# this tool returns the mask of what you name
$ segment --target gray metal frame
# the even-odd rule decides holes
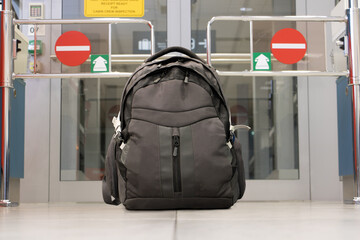
[[[11,10],[11,2],[12,1],[8,0],[3,1],[1,14],[2,20],[2,29],[1,50],[2,68],[0,86],[3,92],[2,125],[3,132],[2,141],[2,155],[1,157],[3,161],[3,172],[2,181],[3,197],[0,193],[0,207],[6,207],[17,206],[17,203],[14,203],[9,200],[10,160],[10,146],[9,142],[10,128],[10,92],[13,85],[12,81],[13,63],[12,57],[13,51],[13,47],[12,47],[14,31],[13,24],[13,13]]]
[[[347,23],[349,54],[348,58],[349,74],[349,84],[352,88],[353,111],[354,129],[354,171],[354,180],[356,187],[355,191],[356,195],[353,200],[356,204],[360,204],[360,47],[359,43],[360,39],[360,11],[357,0],[349,0],[349,8],[347,11],[348,25]]]

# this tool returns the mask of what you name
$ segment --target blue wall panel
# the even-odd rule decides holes
[[[14,91],[11,91],[10,105],[11,109],[10,120],[10,177],[15,178],[24,178],[24,129],[25,107],[25,82],[21,79],[15,79],[13,83],[14,85]],[[0,107],[2,104],[2,93],[0,90]],[[0,135],[1,137],[2,131],[0,127]],[[2,114],[0,110],[0,118]]]
[[[345,77],[341,77],[336,81],[337,85],[337,105],[338,127],[338,131],[339,165],[339,176],[353,175],[354,172],[353,167],[354,152],[353,151],[353,144],[354,140],[353,135],[353,125],[352,102],[352,97],[351,88],[348,88],[348,79]]]

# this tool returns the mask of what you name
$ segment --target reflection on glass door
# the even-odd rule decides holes
[[[62,79],[61,90],[61,165],[60,181],[97,181],[102,179],[104,168],[104,160],[108,145],[114,132],[111,119],[118,114],[121,95],[126,79]],[[140,24],[117,24],[110,27],[106,25],[62,25],[62,32],[75,30],[84,33],[90,40],[92,49],[90,54],[109,54],[109,36],[111,36],[111,46],[112,56],[111,67],[113,72],[133,72],[144,60],[143,54],[150,54],[150,32],[148,26]],[[150,0],[145,2],[145,14],[143,18],[152,22],[156,27],[156,49],[159,50],[166,47],[166,39],[167,5],[166,0]],[[73,19],[84,18],[82,1],[63,0],[63,19]],[[77,67],[62,66],[62,73],[90,72],[90,59],[83,64]]]
[[[236,133],[242,144],[243,156],[247,179],[268,179],[295,180],[299,179],[299,162],[298,117],[297,78],[287,77],[226,77],[222,76],[221,80],[225,95],[232,115],[231,120],[233,125],[238,124],[245,124],[251,127],[250,131],[240,130]],[[264,15],[268,16],[281,15],[295,15],[295,1],[282,1],[278,0],[266,1],[262,0],[244,1],[237,1],[225,0],[220,2],[214,1],[197,0],[192,2],[192,31],[193,51],[200,52],[202,38],[198,36],[206,29],[207,23],[213,16],[237,16],[246,15],[255,16]],[[212,50],[213,54],[212,61],[215,68],[221,71],[245,71],[251,69],[250,48],[250,31],[249,22],[231,21],[219,21],[212,24]],[[253,22],[253,51],[271,53],[270,46],[271,38],[277,30],[288,27],[297,28],[296,23]],[[300,69],[302,64],[284,65],[272,58],[272,67],[273,71]],[[218,56],[222,53],[229,54],[226,56]],[[204,48],[201,53],[206,53]]]

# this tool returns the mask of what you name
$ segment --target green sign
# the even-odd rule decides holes
[[[94,73],[105,72],[109,72],[109,56],[107,55],[91,55],[91,72]]]
[[[253,71],[270,71],[272,70],[271,61],[271,53],[267,52],[255,52],[257,53],[253,53]]]

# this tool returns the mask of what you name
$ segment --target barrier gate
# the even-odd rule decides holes
[[[2,120],[2,129],[3,129],[1,158],[2,162],[3,178],[2,184],[4,189],[0,195],[0,206],[7,207],[16,206],[19,204],[9,201],[9,177],[10,161],[9,136],[10,108],[9,104],[10,90],[13,86],[13,79],[18,78],[28,79],[33,78],[128,78],[133,73],[125,72],[111,72],[111,24],[136,23],[145,24],[149,26],[151,33],[151,54],[155,53],[155,42],[154,27],[151,22],[143,19],[124,19],[120,18],[106,19],[73,19],[65,20],[61,19],[35,20],[19,20],[13,19],[13,14],[10,0],[4,0],[1,13],[2,26],[1,37],[1,61],[0,70],[1,76],[0,83],[0,87],[3,93]],[[110,72],[106,73],[96,73],[40,74],[36,73],[36,64],[34,64],[34,74],[17,74],[13,73],[13,59],[16,55],[16,41],[14,38],[14,26],[19,24],[34,24],[36,29],[36,25],[55,24],[109,24],[109,66]],[[347,24],[348,67],[348,71],[342,72],[316,71],[302,71],[298,70],[288,71],[253,71],[252,61],[251,62],[251,71],[218,71],[219,76],[233,76],[252,77],[261,76],[266,77],[283,76],[327,76],[332,77],[341,76],[345,76],[349,77],[349,84],[352,88],[354,125],[354,178],[356,185],[356,195],[353,200],[355,204],[360,204],[360,11],[357,0],[349,0],[349,8],[346,13],[347,17],[309,16],[285,16],[281,17],[269,16],[220,16],[214,17],[208,22],[207,29],[207,52],[206,56],[208,64],[212,65],[211,42],[211,24],[217,21],[242,21],[249,22],[250,26],[250,55],[252,60],[253,53],[253,22],[258,21],[269,21],[320,22],[324,23],[331,22],[342,22]],[[34,41],[36,44],[36,30],[34,33]],[[34,51],[34,62],[36,62],[36,51]],[[223,54],[223,56],[231,56],[231,54]]]

